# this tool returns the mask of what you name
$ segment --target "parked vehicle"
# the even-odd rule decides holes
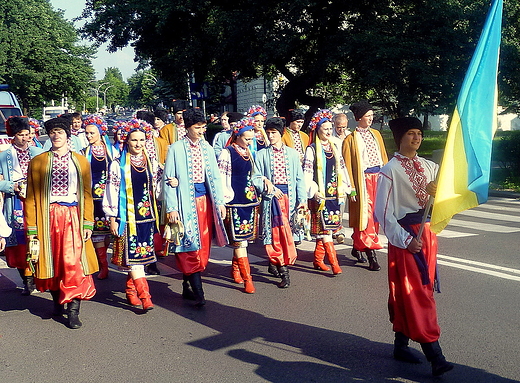
[[[56,117],[59,115],[64,114],[69,112],[68,108],[64,106],[51,106],[47,107],[43,107],[43,120],[44,122],[48,120]]]
[[[11,116],[22,116],[22,111],[20,105],[16,97],[12,92],[8,91],[9,86],[6,84],[0,84],[0,134],[6,134],[5,121]]]

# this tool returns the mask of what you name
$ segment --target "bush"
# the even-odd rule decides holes
[[[499,166],[504,169],[509,169],[513,174],[518,176],[520,172],[520,131],[509,131],[507,132],[500,132],[497,136],[493,143],[493,160],[498,162]]]
[[[512,189],[516,191],[520,191],[520,131],[510,131],[506,132],[499,132],[495,138],[493,145],[492,159],[497,166],[492,169],[491,180],[495,187],[503,189]]]
[[[418,153],[420,156],[431,159],[433,150],[440,149],[444,149],[447,133],[446,131],[431,131],[429,130],[424,132],[424,138]],[[389,158],[398,150],[394,141],[392,132],[389,130],[382,130],[381,132]]]

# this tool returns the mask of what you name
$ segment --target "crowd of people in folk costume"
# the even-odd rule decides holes
[[[148,311],[154,307],[146,275],[159,273],[157,257],[175,254],[177,268],[183,273],[182,297],[199,307],[206,304],[201,275],[207,266],[212,244],[232,248],[231,276],[234,282],[243,284],[245,293],[256,293],[248,258],[248,244],[258,239],[264,245],[269,264],[267,271],[279,280],[278,288],[290,287],[289,267],[297,260],[297,245],[311,234],[315,241],[313,267],[320,271],[342,274],[334,242],[343,243],[346,237],[342,229],[343,214],[348,207],[349,225],[353,230],[351,255],[360,263],[367,263],[370,271],[380,271],[376,251],[383,247],[378,236],[380,226],[388,239],[389,312],[395,334],[394,359],[418,364],[422,361],[408,346],[410,338],[420,343],[435,376],[454,368],[445,360],[438,342],[440,332],[433,293],[437,285],[436,264],[437,241],[427,222],[419,239],[417,235],[428,197],[435,194],[436,164],[417,155],[423,132],[422,123],[415,117],[397,118],[389,122],[398,150],[389,162],[381,132],[371,128],[374,114],[372,106],[365,100],[349,106],[358,125],[351,133],[347,128],[348,118],[344,113],[334,114],[328,109],[317,110],[308,123],[308,134],[302,131],[305,115],[292,109],[283,117],[268,117],[264,107],[252,106],[247,114],[226,111],[221,117],[222,129],[210,144],[205,138],[207,119],[200,109],[174,107],[172,123],[167,110],[139,111],[131,121],[118,121],[113,128],[113,142],[109,138],[108,126],[101,116],[72,113],[48,120],[43,124],[49,138],[43,146],[35,135],[40,127],[37,120],[13,116],[5,123],[13,144],[0,154],[0,189],[4,214],[0,216],[0,243],[9,267],[17,268],[23,281],[22,295],[30,295],[34,290],[50,291],[54,305],[53,316],[66,315],[68,327],[75,329],[82,326],[79,315],[81,301],[90,299],[97,293],[92,274],[101,280],[109,276],[109,261],[127,274],[125,290],[128,303]],[[310,223],[304,233],[305,216],[310,216]],[[175,234],[165,242],[164,231]]]

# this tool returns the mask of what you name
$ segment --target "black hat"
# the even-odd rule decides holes
[[[185,101],[181,100],[173,100],[172,109],[173,109],[173,113],[175,114],[180,111],[182,111],[186,109]]]
[[[281,136],[282,135],[284,134],[285,122],[283,118],[277,117],[271,117],[266,121],[264,129],[267,131],[268,130],[272,130],[274,129],[280,132]]]
[[[169,114],[167,110],[163,108],[157,108],[154,113],[155,117],[161,119],[165,124],[168,123],[168,117]]]
[[[46,121],[44,124],[47,134],[49,134],[52,129],[56,129],[57,128],[65,130],[67,137],[71,137],[71,130],[70,123],[68,118],[61,117],[57,117]]]
[[[400,147],[400,143],[402,138],[408,130],[414,129],[418,129],[422,132],[424,131],[423,124],[418,118],[414,117],[403,117],[395,119],[389,121],[389,126],[392,132],[394,137],[394,141],[395,141],[398,148]]]
[[[304,118],[304,114],[301,112],[297,110],[292,109],[288,111],[286,121],[287,119],[287,124],[289,124],[294,121],[299,120],[303,120]]]
[[[227,112],[228,122],[229,124],[240,121],[243,117],[244,119],[244,114],[236,112],[229,112],[228,114]]]
[[[23,130],[27,130],[30,131],[29,121],[27,117],[23,116],[22,117],[18,116],[14,116],[8,118],[5,124],[6,130],[6,132],[9,137],[13,137],[18,133]]]
[[[349,108],[353,113],[356,121],[359,121],[369,110],[373,110],[373,109],[372,105],[368,103],[369,102],[365,100],[363,101],[357,102],[352,104]]]
[[[142,111],[137,111],[136,116],[136,118],[144,121],[148,123],[153,127],[155,123],[155,117],[154,113],[144,110],[140,110]]]
[[[202,110],[197,108],[190,108],[188,109],[183,111],[183,118],[185,126],[185,128],[188,128],[198,123],[202,122],[206,123],[206,119]]]

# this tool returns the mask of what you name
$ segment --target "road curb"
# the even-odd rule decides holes
[[[495,190],[489,190],[489,196],[493,197],[506,198],[516,199],[520,199],[520,193],[516,192],[509,191]]]

